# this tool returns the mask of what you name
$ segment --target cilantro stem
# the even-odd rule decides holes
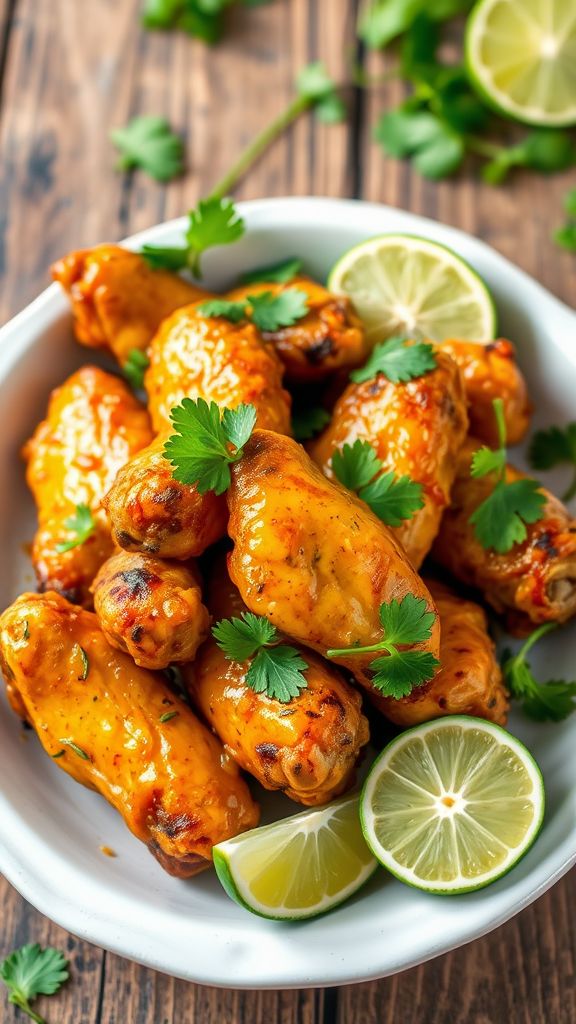
[[[350,654],[365,653],[369,653],[385,651],[389,654],[393,654],[395,649],[394,645],[383,640],[373,645],[361,647],[357,646],[341,649],[329,649],[327,652],[327,657],[336,657]]]
[[[524,660],[534,645],[538,642],[541,637],[558,628],[558,622],[547,622],[535,630],[527,639],[519,651],[514,657],[514,659],[519,661]]]
[[[478,155],[491,160],[500,158],[504,148],[498,144],[492,143],[477,136],[465,134],[464,138],[467,148]]]
[[[26,999],[17,995],[12,995],[9,1001],[18,1007],[32,1019],[37,1024],[47,1024],[45,1018],[36,1013],[32,1008]]]

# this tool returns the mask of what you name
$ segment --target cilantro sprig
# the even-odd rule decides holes
[[[576,495],[576,422],[571,422],[565,427],[552,426],[547,429],[539,431],[534,435],[529,450],[529,458],[531,466],[537,470],[548,470],[560,465],[569,465],[573,467],[573,480],[562,496],[562,500],[566,502]]]
[[[252,659],[245,678],[247,684],[255,693],[264,693],[270,698],[286,704],[308,685],[303,673],[309,666],[296,648],[281,643],[277,629],[265,617],[244,611],[241,616],[222,620],[211,629],[217,644],[229,660],[243,662]]]
[[[171,410],[170,418],[175,431],[166,442],[163,450],[164,456],[173,466],[173,477],[182,484],[195,485],[200,495],[212,490],[217,494],[223,494],[231,484],[230,465],[238,461],[243,455],[243,447],[251,436],[256,420],[256,411],[253,405],[243,404],[234,409],[220,409],[214,401],[209,404],[203,399],[192,400],[186,397],[180,405]]]
[[[88,505],[81,503],[76,506],[75,513],[64,521],[64,527],[76,535],[68,541],[56,544],[56,550],[61,554],[85,543],[94,532],[96,528],[96,523],[92,512]]]
[[[43,949],[37,944],[24,946],[10,954],[0,965],[0,977],[9,990],[9,1002],[18,1007],[37,1024],[46,1024],[46,1020],[33,1010],[31,1004],[39,995],[54,995],[69,977],[68,962],[61,951],[51,947]]]
[[[522,708],[528,716],[536,720],[558,722],[564,720],[576,709],[576,682],[567,682],[563,680],[550,680],[542,684],[535,679],[527,657],[532,648],[544,635],[557,628],[558,623],[546,623],[535,630],[524,643],[516,655],[505,652],[502,665],[505,682],[513,697],[522,702]]]
[[[290,258],[275,264],[260,268],[244,273],[240,279],[242,284],[267,283],[287,283],[299,274],[302,268],[302,264],[300,260],[296,258]]]
[[[246,300],[232,301],[217,299],[207,300],[197,307],[204,316],[221,316],[235,323],[245,319],[250,320],[261,332],[273,332],[283,327],[291,326],[308,313],[307,294],[298,288],[290,288],[275,294],[269,291],[247,296]]]
[[[178,29],[209,44],[214,44],[221,38],[224,28],[224,15],[227,8],[232,6],[239,0],[146,0],[142,20],[145,28],[167,30]],[[258,6],[270,0],[241,0],[245,6]]]
[[[294,438],[299,441],[302,441],[310,439],[322,431],[325,426],[331,421],[331,415],[327,410],[319,406],[308,408],[294,408],[292,414],[292,427]]]
[[[123,375],[130,385],[135,391],[142,390],[144,383],[144,374],[149,365],[149,359],[145,352],[139,349],[131,349],[122,368]]]
[[[428,610],[426,600],[407,593],[400,601],[396,599],[381,604],[379,612],[380,622],[384,631],[384,637],[374,645],[327,650],[327,657],[332,658],[371,652],[384,652],[383,656],[376,658],[370,665],[372,685],[382,693],[395,699],[400,699],[409,695],[413,690],[433,677],[440,665],[439,661],[429,652],[398,649],[405,646],[418,644],[430,639],[436,615]]]
[[[172,131],[165,117],[141,116],[133,118],[124,128],[113,130],[109,136],[121,155],[116,168],[123,171],[130,171],[138,168],[146,172],[154,179],[160,182],[167,182],[180,175],[184,168],[183,145],[182,139]]]
[[[376,345],[364,366],[353,371],[350,376],[355,383],[362,383],[382,374],[393,383],[405,382],[423,375],[434,370],[437,364],[432,344],[417,342],[413,344],[407,344],[407,339],[398,335]]]
[[[152,267],[176,271],[188,268],[196,278],[201,278],[201,258],[204,252],[215,246],[230,244],[240,239],[245,231],[245,226],[232,201],[228,198],[213,197],[199,200],[196,207],[189,211],[189,224],[184,236],[185,246],[167,247],[145,244],[141,253]]]
[[[565,197],[564,202],[564,207],[566,215],[566,219],[564,225],[555,231],[553,236],[555,241],[561,246],[571,252],[576,252],[576,188],[569,191]]]
[[[345,487],[356,492],[359,496],[387,526],[396,527],[413,516],[415,512],[424,506],[423,489],[421,484],[413,480],[407,475],[396,477],[392,471],[382,472],[383,464],[368,441],[357,439],[353,445],[345,444],[341,450],[335,450],[331,460],[332,468],[335,476]]]

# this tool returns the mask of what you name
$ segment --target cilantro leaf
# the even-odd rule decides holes
[[[437,115],[427,111],[416,112],[401,109],[385,113],[376,126],[375,137],[389,155],[396,157],[414,157],[414,167],[427,178],[436,179],[447,175],[458,169],[465,155],[465,146],[462,139],[453,128]]]
[[[362,10],[358,28],[359,36],[369,47],[379,49],[384,47],[393,39],[410,29],[416,18],[425,12],[433,21],[444,21],[460,13],[469,11],[474,0],[371,0]]]
[[[303,441],[311,438],[322,431],[325,426],[330,422],[331,416],[329,412],[321,407],[313,407],[309,409],[297,408],[293,410],[292,417],[292,424],[293,434],[296,440]]]
[[[380,620],[385,633],[385,639],[388,644],[410,645],[422,642],[430,638],[436,615],[432,612],[427,612],[427,603],[425,599],[408,594],[401,600],[394,599],[388,603],[382,604],[380,608]]]
[[[126,360],[122,368],[123,375],[130,385],[135,391],[142,390],[144,383],[144,374],[149,365],[149,359],[145,352],[135,348],[129,352]]]
[[[370,482],[377,472],[382,468],[382,464],[371,444],[367,441],[357,439],[353,445],[345,444],[341,450],[335,450],[332,456],[331,463],[334,474],[341,484],[351,490],[357,491]]]
[[[244,222],[237,212],[231,199],[211,198],[200,200],[195,208],[189,211],[189,225],[185,234],[186,245],[182,247],[166,247],[144,244],[142,254],[153,267],[174,270],[188,268],[197,278],[201,277],[201,257],[204,252],[214,246],[231,244],[241,238],[245,231]]]
[[[510,147],[497,147],[494,157],[483,169],[483,178],[490,184],[501,184],[514,167],[526,167],[544,174],[549,174],[566,169],[574,163],[576,153],[574,144],[569,133],[558,129],[537,129],[526,136],[521,142]]]
[[[241,616],[219,621],[212,629],[212,633],[219,647],[225,653],[227,658],[237,661],[245,661],[254,654],[261,647],[278,641],[279,637],[276,627],[265,618],[250,612],[243,612]]]
[[[280,637],[276,628],[264,617],[245,611],[241,616],[219,621],[212,629],[217,644],[228,659],[241,662],[253,658],[246,674],[245,682],[255,693],[264,693],[272,699],[287,703],[308,685],[303,673],[309,666],[296,648],[278,642]]]
[[[242,275],[241,279],[241,283],[245,284],[262,283],[287,283],[299,274],[302,268],[302,264],[300,260],[295,258],[291,258],[269,266],[253,270]]]
[[[370,667],[377,673],[371,678],[372,685],[385,695],[398,699],[408,696],[414,688],[433,678],[439,666],[438,660],[429,652],[415,651],[396,651],[389,655],[376,659]]]
[[[145,29],[179,29],[196,38],[200,39],[209,44],[217,42],[221,36],[223,26],[222,13],[231,0],[212,0],[208,4],[201,0],[146,0],[142,20]]]
[[[215,402],[209,404],[203,399],[192,400],[186,397],[182,403],[171,411],[171,419],[175,432],[164,444],[164,456],[173,466],[173,477],[180,482],[189,485],[195,485],[200,494],[213,490],[217,495],[222,493],[231,485],[230,464],[239,460],[243,453],[243,446],[251,435],[256,421],[256,411],[252,405],[240,405],[235,410],[226,409],[222,412]]]
[[[123,129],[112,130],[110,138],[122,155],[118,163],[119,170],[128,171],[138,168],[143,170],[156,180],[162,182],[169,181],[181,174],[184,168],[183,155],[183,144],[181,138],[172,132],[167,121],[161,117],[142,116],[133,118]]]
[[[548,470],[560,465],[568,464],[574,467],[574,477],[572,483],[562,496],[562,501],[569,501],[576,493],[576,422],[571,422],[564,428],[553,426],[545,430],[538,431],[533,438],[529,450],[529,459],[533,468],[539,470]]]
[[[567,222],[563,227],[556,230],[553,235],[554,240],[562,247],[571,252],[576,252],[576,220]]]
[[[69,977],[68,963],[62,952],[51,947],[43,949],[37,944],[24,946],[10,954],[0,965],[0,977],[9,990],[9,1001],[18,1007],[39,1024],[45,1024],[44,1019],[34,1012],[30,1004],[40,995],[54,995]]]
[[[494,550],[500,554],[508,553],[515,544],[523,542],[527,536],[526,524],[534,523],[542,518],[546,498],[536,481],[527,478],[511,482],[499,481],[489,496],[476,508],[469,521],[474,526],[476,538],[484,548]]]
[[[406,344],[406,339],[399,337],[393,337],[376,345],[364,366],[352,372],[350,376],[354,382],[361,383],[371,379],[381,373],[393,383],[403,383],[432,371],[436,368],[436,360],[432,344],[419,342],[412,344]]]
[[[250,305],[250,318],[261,332],[273,332],[283,327],[291,326],[308,313],[307,294],[295,287],[281,292],[276,295],[270,292],[264,292],[257,295],[249,295],[247,300]]]
[[[321,62],[314,62],[303,68],[299,73],[296,80],[296,85],[298,96],[312,106],[318,119],[326,123],[337,123],[346,119],[346,107],[338,92],[338,87],[328,74],[327,70]]]
[[[471,476],[474,478],[479,478],[494,472],[501,474],[505,468],[506,462],[506,449],[500,449],[493,450],[485,446],[473,453],[471,468]]]
[[[96,528],[96,524],[91,509],[85,504],[80,504],[76,505],[76,510],[74,515],[67,518],[64,522],[65,528],[76,535],[73,539],[56,545],[56,549],[59,553],[63,553],[83,544],[94,532]]]
[[[384,467],[370,443],[357,439],[352,446],[345,444],[342,449],[334,452],[331,462],[334,474],[341,484],[358,493],[360,497],[387,526],[396,527],[409,518],[424,505],[422,485],[414,481],[407,475],[397,478],[392,471],[376,476]]]
[[[502,665],[505,683],[513,696],[521,701],[523,709],[528,716],[539,721],[562,721],[576,709],[576,682],[567,682],[560,680],[552,680],[540,684],[533,675],[527,656],[530,650],[541,637],[557,627],[558,623],[546,623],[533,632],[516,655],[505,654]]]
[[[209,317],[222,317],[234,323],[238,323],[246,317],[246,303],[242,301],[230,301],[222,299],[212,299],[204,302],[197,307],[199,312],[204,316]]]

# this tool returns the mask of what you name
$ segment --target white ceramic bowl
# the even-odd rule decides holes
[[[416,964],[480,936],[521,910],[559,879],[576,860],[576,717],[560,725],[534,725],[514,715],[510,727],[529,745],[543,769],[548,798],[545,826],[532,850],[510,874],[483,891],[459,897],[434,897],[407,887],[381,871],[355,898],[328,916],[300,924],[273,923],[251,915],[229,900],[212,872],[186,882],[170,879],[100,797],[78,786],[47,759],[31,733],[24,733],[2,697],[0,707],[0,869],[15,887],[44,914],[83,938],[164,972],[209,985],[254,988],[340,984],[381,977]],[[206,260],[207,282],[216,289],[233,281],[241,270],[299,254],[312,274],[322,278],[340,254],[364,238],[390,230],[415,233],[446,243],[467,258],[493,289],[500,317],[500,330],[517,342],[520,359],[536,403],[536,423],[562,423],[574,417],[576,388],[576,316],[528,277],[488,247],[466,235],[408,213],[361,202],[300,198],[258,201],[240,205],[249,231],[239,244],[211,253]],[[0,332],[0,407],[3,413],[0,440],[0,549],[3,553],[0,606],[5,607],[20,591],[33,587],[33,576],[23,549],[34,530],[34,510],[24,482],[18,448],[42,416],[50,389],[93,355],[73,343],[68,302],[53,285]],[[574,679],[573,647],[576,634],[574,625],[544,641],[533,662],[542,674]],[[143,241],[177,244],[184,220],[155,227],[128,241],[136,249]],[[299,809],[284,799],[265,799],[268,814],[284,815]],[[112,847],[119,856],[110,860],[99,851],[100,843]]]

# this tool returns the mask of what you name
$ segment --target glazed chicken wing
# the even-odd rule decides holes
[[[78,602],[90,602],[89,587],[101,564],[114,550],[107,516],[101,506],[102,498],[111,485],[119,468],[135,453],[150,442],[152,435],[147,412],[121,380],[95,367],[83,367],[51,394],[47,415],[22,451],[27,464],[27,480],[38,506],[39,528],[33,543],[32,558],[41,589],[53,589]],[[85,541],[63,551],[62,547],[79,540],[65,523],[74,516],[79,505],[87,505],[93,515],[94,529]]]
[[[122,366],[132,349],[145,350],[163,319],[180,307],[207,297],[209,293],[164,270],[153,270],[141,255],[114,245],[100,245],[94,248],[72,252],[52,265],[52,277],[59,282],[70,297],[74,318],[74,328],[77,339],[86,346],[108,348]]]
[[[362,713],[360,695],[347,684],[337,669],[306,649],[300,650],[309,667],[305,673],[308,686],[287,704],[253,691],[244,681],[251,662],[240,663],[229,660],[211,638],[201,648],[194,664],[183,668],[191,699],[225,745],[226,750],[240,766],[252,774],[266,789],[281,790],[294,801],[310,806],[325,803],[345,790],[352,783],[354,770],[361,748],[367,743],[369,736],[367,720]],[[215,620],[239,615],[247,609],[230,580],[224,562],[214,567],[209,592],[209,608]]]
[[[498,613],[507,613],[510,627],[522,630],[530,623],[538,624],[548,621],[564,622],[576,613],[576,522],[562,503],[542,487],[547,499],[543,516],[538,522],[527,525],[527,539],[504,554],[485,549],[476,538],[473,525],[469,521],[474,511],[489,494],[493,486],[492,477],[470,478],[471,454],[481,446],[473,439],[469,439],[460,455],[451,506],[445,513],[433,550],[434,559],[461,581],[477,588]],[[523,474],[508,465],[507,481],[522,479]]]
[[[532,408],[528,395],[526,382],[516,362],[514,347],[510,341],[501,339],[487,345],[454,339],[450,339],[436,345],[437,349],[449,354],[458,364],[463,375],[469,413],[471,434],[490,446],[498,446],[498,438],[492,402],[496,398],[501,398],[503,402],[508,444],[513,445],[521,441],[528,430]]]
[[[334,295],[322,286],[305,277],[298,277],[285,284],[271,283],[258,283],[236,289],[226,297],[233,301],[245,300],[250,296],[267,292],[277,295],[284,291],[295,289],[305,293],[309,311],[293,325],[262,333],[264,340],[274,346],[286,369],[287,379],[299,383],[322,380],[336,370],[355,367],[362,364],[368,353],[363,327],[348,298]]]
[[[509,701],[503,682],[502,672],[495,653],[495,646],[488,632],[488,624],[484,610],[476,603],[462,598],[443,584],[433,579],[426,579],[426,583],[438,610],[441,631],[440,654],[441,667],[426,690],[415,688],[410,696],[397,700],[372,692],[369,699],[387,717],[399,726],[408,727],[439,717],[456,714],[483,718],[501,725],[506,724]]]
[[[199,577],[193,566],[166,562],[152,556],[125,552],[118,552],[103,564],[93,584],[94,608],[105,637],[111,645],[130,654],[138,666],[153,669],[163,669],[173,662],[185,662],[193,659],[199,646],[208,637],[210,617],[203,603]]]
[[[436,370],[403,384],[393,384],[382,374],[362,383],[351,383],[335,406],[331,422],[322,434],[309,445],[310,454],[329,478],[333,478],[331,459],[335,451],[360,440],[369,442],[383,464],[383,472],[393,471],[397,477],[407,475],[423,486],[424,507],[392,531],[401,542],[412,564],[418,568],[429,550],[438,530],[443,510],[449,502],[450,492],[456,469],[456,458],[466,435],[467,427],[466,403],[460,371],[453,359],[438,352]]]
[[[189,708],[175,697],[160,675],[137,667],[130,657],[109,647],[94,614],[73,606],[57,594],[24,594],[0,617],[0,661],[14,710],[35,729],[44,749],[66,773],[101,794],[117,809],[134,835],[144,842],[168,872],[185,878],[210,865],[212,845],[258,824],[258,810],[234,763],[228,758],[219,742],[196,718]]]
[[[232,468],[232,484],[227,496],[230,514],[229,533],[235,544],[229,559],[230,575],[250,611],[267,616],[281,631],[324,655],[331,648],[372,645],[383,637],[379,614],[380,604],[412,594],[425,600],[430,611],[436,611],[430,595],[394,536],[358,498],[325,477],[300,445],[289,438],[257,429],[244,448],[244,456]],[[370,688],[370,664],[375,654],[349,654],[334,659],[351,671],[359,682]],[[439,647],[439,627],[436,619],[430,638],[422,647],[437,656]]]

